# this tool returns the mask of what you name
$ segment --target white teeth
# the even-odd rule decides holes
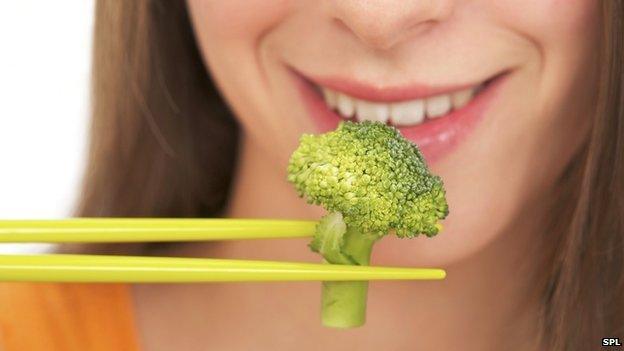
[[[443,94],[429,97],[425,99],[418,99],[389,103],[374,102],[370,101],[357,99],[341,93],[325,88],[321,88],[322,94],[327,105],[331,110],[336,110],[340,116],[346,119],[354,118],[358,121],[377,121],[383,123],[391,122],[391,124],[398,126],[404,126],[415,125],[423,123],[425,119],[434,119],[446,115],[454,109],[459,109],[468,104],[479,91],[477,87],[470,88],[448,94]]]
[[[338,93],[337,96],[337,108],[340,114],[344,117],[349,118],[353,116],[355,111],[355,108],[354,99],[343,94]]]
[[[453,108],[458,109],[464,106],[472,99],[474,90],[473,88],[469,88],[452,94],[451,98],[452,102]]]
[[[440,117],[446,114],[450,111],[451,106],[450,95],[437,95],[439,96],[434,96],[426,99],[426,111],[427,117],[432,118]]]
[[[360,100],[356,100],[356,116],[358,121],[376,121],[386,123],[388,119],[389,115],[389,108],[387,104],[379,103],[374,103],[366,101]]]
[[[407,102],[394,103],[390,105],[390,117],[393,124],[398,125],[420,124],[425,118],[424,109],[424,100],[420,99],[419,100],[405,101]]]
[[[332,109],[336,108],[337,102],[337,93],[328,89],[323,88],[322,91],[326,104]]]

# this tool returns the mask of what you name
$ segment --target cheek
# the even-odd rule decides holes
[[[214,42],[224,44],[243,42],[255,42],[261,34],[281,17],[288,8],[288,0],[237,0],[225,1],[203,0],[188,0],[187,2],[196,32],[201,37],[208,37],[212,40],[205,43],[209,44]]]
[[[380,262],[391,265],[435,265],[445,267],[468,258],[487,247],[520,247],[523,235],[530,238],[539,226],[538,219],[546,210],[543,205],[557,179],[585,138],[591,119],[591,94],[598,27],[597,4],[592,1],[490,1],[490,16],[498,20],[498,24],[520,36],[530,49],[527,59],[517,72],[493,107],[478,135],[464,146],[462,152],[434,167],[434,171],[442,176],[447,186],[450,215],[445,222],[445,231],[431,240],[423,237],[408,241],[389,237],[379,242],[376,253]],[[413,252],[410,258],[403,256],[407,246]]]
[[[279,123],[266,82],[266,68],[262,61],[261,48],[268,34],[285,19],[291,8],[291,1],[275,0],[240,0],[228,1],[188,0],[188,5],[198,45],[206,65],[210,72],[214,82],[232,110],[238,121],[247,133],[259,140],[275,140],[279,134]]]
[[[572,41],[574,37],[592,26],[597,16],[599,1],[591,0],[533,0],[529,1],[519,0],[484,0],[489,6],[491,16],[502,23],[500,24],[532,38],[539,44],[556,40]]]

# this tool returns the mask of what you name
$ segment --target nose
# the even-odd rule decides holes
[[[333,3],[335,20],[344,26],[363,42],[370,47],[381,50],[388,50],[406,39],[424,31],[448,17],[452,11],[452,0],[335,0]]]

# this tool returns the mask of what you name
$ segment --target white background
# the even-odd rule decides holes
[[[93,21],[93,0],[62,0],[56,1],[23,0],[19,1],[5,1],[0,3],[0,219],[17,218],[60,218],[70,216],[77,197],[84,165],[86,140],[88,128],[90,56]],[[20,247],[3,245],[0,251],[19,251]]]

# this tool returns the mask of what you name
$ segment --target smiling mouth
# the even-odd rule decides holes
[[[380,88],[341,77],[320,78],[306,75],[294,69],[290,69],[295,83],[301,95],[303,103],[318,132],[325,132],[335,129],[341,121],[347,120],[358,121],[378,121],[396,127],[403,136],[417,145],[428,162],[433,162],[453,152],[462,141],[476,129],[507,77],[512,76],[513,70],[501,71],[484,80],[475,83],[441,87],[418,85]]]
[[[399,127],[408,127],[422,124],[428,121],[447,116],[454,111],[462,108],[471,102],[476,95],[486,86],[487,82],[467,87],[425,97],[392,101],[378,101],[356,98],[345,93],[321,86],[317,86],[318,90],[322,92],[326,106],[335,112],[342,118],[346,120],[363,121],[375,121]]]

